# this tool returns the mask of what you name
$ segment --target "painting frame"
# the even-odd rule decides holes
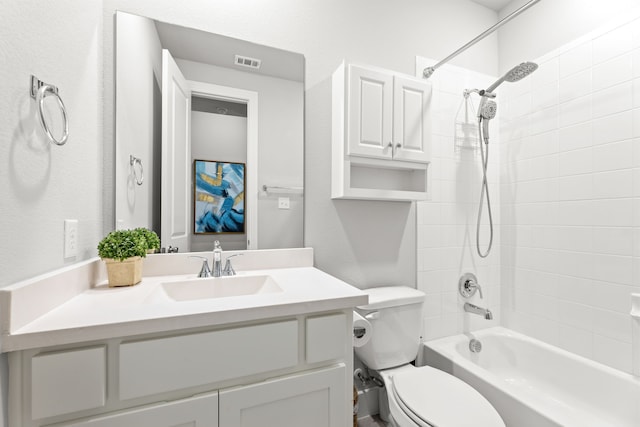
[[[246,163],[225,161],[194,159],[193,166],[193,229],[194,235],[221,234],[246,234]]]

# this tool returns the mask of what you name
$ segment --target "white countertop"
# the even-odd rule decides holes
[[[20,318],[18,311],[28,303],[24,285],[1,290],[2,308],[9,308],[9,314],[2,316],[2,352],[105,339],[220,325],[349,308],[367,303],[368,298],[365,293],[303,262],[294,262],[292,267],[240,271],[239,275],[268,275],[282,288],[282,292],[255,295],[180,301],[171,300],[161,289],[164,282],[196,278],[197,273],[147,276],[139,284],[132,287],[109,288],[104,280],[89,286],[69,298],[65,301],[52,307],[43,306],[40,314],[31,307],[30,318]],[[47,289],[39,279],[37,289]],[[152,273],[163,270],[151,268]]]

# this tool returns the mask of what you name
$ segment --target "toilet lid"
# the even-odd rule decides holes
[[[433,426],[442,427],[474,427],[478,426],[487,427],[503,427],[504,423],[495,409],[480,393],[458,378],[437,369],[427,366],[397,373],[393,377],[393,383],[395,394],[402,402],[404,407],[426,423]]]

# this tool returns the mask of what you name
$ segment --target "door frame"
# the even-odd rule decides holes
[[[258,162],[258,92],[231,87],[191,80],[187,80],[193,96],[247,104],[247,163],[245,171],[246,177],[245,200],[245,225],[247,250],[259,249],[257,229],[258,225]]]

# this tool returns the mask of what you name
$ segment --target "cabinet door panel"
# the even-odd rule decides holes
[[[431,95],[431,85],[427,82],[396,76],[394,80],[394,131],[393,142],[395,146],[394,159],[422,162],[428,162],[430,157],[429,148],[430,129],[428,117]]]
[[[158,427],[218,427],[218,392],[185,399],[141,408],[119,413],[97,417],[78,422],[59,424],[55,427]]]
[[[291,376],[258,384],[220,391],[220,427],[263,427],[267,426],[290,427],[344,427],[348,422],[346,387],[346,370],[344,364],[335,367]]]
[[[391,75],[355,66],[350,66],[349,72],[348,121],[348,143],[347,147],[349,155],[360,155],[369,157],[386,158],[391,158],[391,150],[388,146],[392,137],[392,123],[391,116],[393,89],[393,79]]]

